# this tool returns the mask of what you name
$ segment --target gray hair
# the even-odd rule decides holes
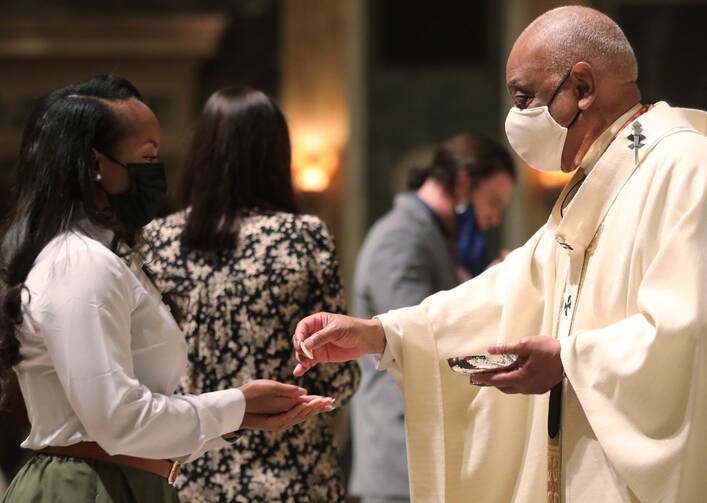
[[[541,50],[546,59],[546,63],[553,74],[559,76],[565,73],[577,62],[585,61],[593,66],[600,73],[610,73],[634,82],[638,74],[638,67],[634,52],[623,31],[611,18],[592,8],[580,6],[565,6],[553,9],[536,18],[523,32],[519,39],[529,37],[540,44]]]

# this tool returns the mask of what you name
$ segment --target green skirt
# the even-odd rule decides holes
[[[53,455],[35,454],[24,466],[14,478],[3,498],[1,503],[144,503],[178,503],[179,499],[176,490],[163,478],[157,475],[128,467],[115,464]]]

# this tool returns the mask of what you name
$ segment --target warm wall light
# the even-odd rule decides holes
[[[293,168],[294,182],[298,190],[305,192],[322,192],[328,188],[330,181],[338,166],[338,154],[333,142],[323,133],[310,131],[305,133],[293,133]]]
[[[558,171],[556,172],[547,172],[541,171],[528,167],[528,169],[532,176],[540,187],[547,189],[556,189],[564,187],[573,175],[573,173],[567,173]]]

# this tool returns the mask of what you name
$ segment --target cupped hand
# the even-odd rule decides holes
[[[239,388],[245,396],[246,404],[246,414],[276,414],[289,411],[294,407],[299,404],[306,401],[307,391],[299,386],[281,383],[276,381],[265,379],[260,379],[246,383]]]
[[[342,315],[322,312],[307,317],[300,321],[297,326],[293,338],[293,343],[296,353],[296,357],[299,362],[294,371],[294,376],[300,376],[316,364],[322,362],[342,362],[356,359],[368,353],[382,353],[385,347],[385,334],[381,324],[377,319],[365,320]]]
[[[504,353],[515,354],[519,356],[518,364],[511,370],[476,374],[472,376],[472,384],[483,386],[493,386],[505,393],[542,394],[548,391],[563,379],[563,367],[560,355],[560,343],[552,337],[536,336],[522,339],[515,343],[494,345],[488,349],[490,354],[500,354]]]
[[[304,396],[304,400],[293,407],[289,411],[273,415],[249,413],[245,414],[241,425],[241,429],[252,429],[276,432],[285,430],[297,424],[307,420],[318,414],[334,410],[334,399],[327,397],[315,396]]]

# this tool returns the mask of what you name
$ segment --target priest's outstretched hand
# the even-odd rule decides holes
[[[493,386],[505,393],[542,394],[552,389],[552,387],[562,380],[563,372],[563,367],[560,357],[560,343],[554,338],[545,336],[526,337],[515,343],[499,344],[490,347],[488,351],[492,354],[499,354],[506,353],[518,355],[519,364],[512,370],[505,372],[475,374],[472,379],[473,384],[485,386]]]
[[[293,338],[293,343],[296,353],[298,364],[294,370],[294,375],[299,377],[319,362],[342,362],[356,359],[368,353],[383,353],[385,346],[385,335],[382,325],[377,319],[367,320],[336,314],[321,312],[305,318],[298,323]]]

